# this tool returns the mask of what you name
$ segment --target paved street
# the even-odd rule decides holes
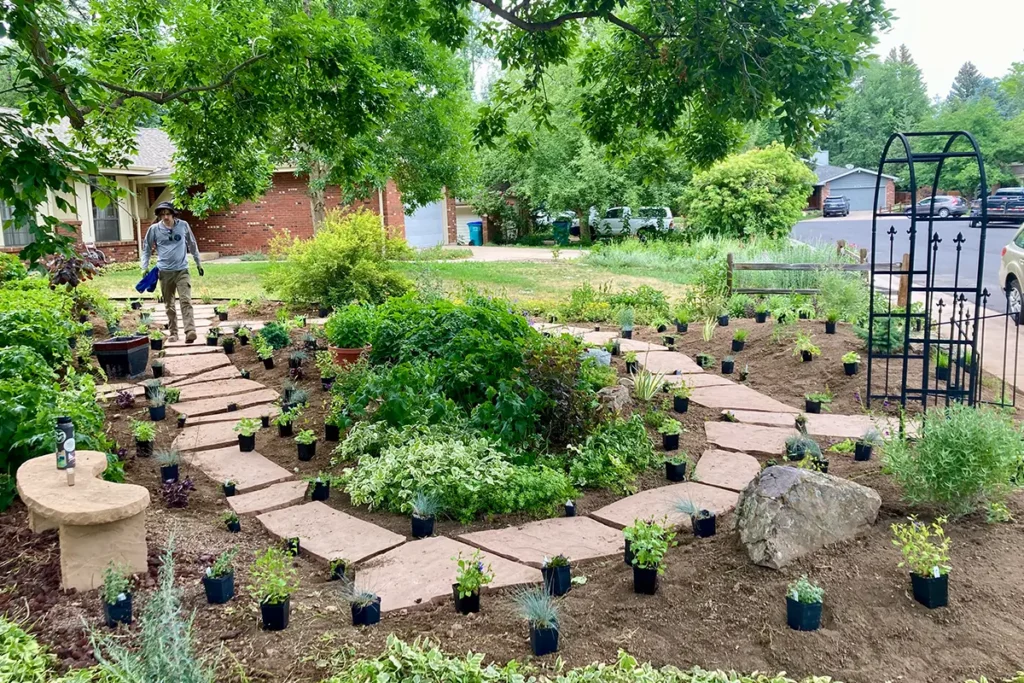
[[[934,223],[934,229],[941,239],[938,251],[935,283],[939,286],[953,286],[956,274],[956,254],[954,240],[959,231],[965,238],[960,258],[960,287],[975,282],[979,252],[981,229],[970,228],[967,221]],[[834,243],[840,239],[870,250],[872,221],[870,212],[857,212],[845,218],[821,218],[801,221],[792,229],[791,236],[801,241]],[[988,308],[1001,311],[1005,310],[1005,303],[998,280],[1001,250],[1014,236],[1017,227],[999,224],[988,228],[986,238],[983,284],[993,296],[989,299]],[[909,252],[909,219],[903,218],[879,219],[875,251],[878,262],[887,262],[890,257],[888,229],[892,225],[897,231],[893,242],[892,261],[899,262],[904,252]],[[915,258],[923,270],[926,256],[923,250],[927,240],[927,221],[921,220],[918,224],[917,247]],[[893,277],[893,289],[898,285],[898,279]]]

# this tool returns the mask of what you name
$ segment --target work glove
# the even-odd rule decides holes
[[[198,273],[200,277],[204,276],[204,270],[202,267],[198,267]]]

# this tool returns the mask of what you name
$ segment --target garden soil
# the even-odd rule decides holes
[[[587,580],[562,599],[561,657],[567,667],[614,659],[619,649],[658,665],[786,672],[793,677],[819,674],[854,683],[961,681],[981,675],[998,680],[1024,667],[1024,565],[1019,561],[1024,523],[988,524],[976,516],[948,525],[953,550],[949,608],[929,611],[912,600],[908,573],[898,568],[899,550],[891,545],[890,524],[904,520],[911,511],[876,460],[856,464],[849,454],[830,453],[830,472],[876,489],[884,500],[876,525],[855,541],[829,547],[780,571],[753,566],[739,543],[731,514],[719,520],[719,534],[709,540],[680,536],[678,546],[669,552],[657,596],[639,596],[632,593],[631,572],[618,557],[572,568]],[[161,548],[174,536],[177,577],[186,610],[196,612],[194,631],[202,654],[220,660],[217,681],[319,681],[354,655],[377,655],[391,632],[406,640],[429,636],[451,653],[482,652],[488,661],[527,660],[540,671],[553,672],[556,658],[530,659],[527,625],[516,613],[508,591],[486,594],[480,614],[460,616],[449,603],[386,615],[378,627],[354,629],[335,582],[326,581],[327,568],[300,557],[294,561],[302,586],[293,597],[292,622],[284,633],[261,632],[256,603],[247,597],[245,567],[255,553],[273,542],[254,519],[242,519],[242,534],[229,534],[217,518],[227,508],[219,486],[183,463],[182,476],[191,476],[196,486],[187,509],[169,510],[161,502],[156,461],[135,457],[128,418],[144,418],[143,402],[125,411],[110,402],[107,410],[113,438],[127,447],[127,480],[149,487],[153,498],[147,521],[151,567],[135,584],[137,617],[156,581]],[[19,502],[0,516],[0,542],[6,553],[0,561],[0,611],[22,622],[59,656],[62,667],[90,665],[95,659],[82,620],[103,632],[99,591],[65,592],[59,588],[59,557],[56,532],[35,535],[26,530],[26,509]],[[697,328],[677,338],[677,347],[692,356],[701,351],[724,357],[736,326],[751,330],[745,350],[736,355],[737,370],[750,363],[750,387],[797,407],[806,392],[832,390],[834,413],[858,413],[866,389],[863,375],[843,376],[840,356],[862,346],[846,325],[835,335],[824,335],[822,324],[803,320],[799,326],[813,332],[823,354],[807,364],[792,356],[792,341],[776,345],[769,340],[770,326],[743,319],[704,343]],[[825,588],[822,629],[812,633],[791,632],[785,625],[786,584],[805,573]],[[237,547],[236,597],[226,606],[207,606],[199,579],[217,552]],[[257,451],[302,476],[329,469],[329,452],[322,440],[313,462],[298,462],[294,441],[278,438],[273,428],[257,435]],[[694,461],[706,447],[702,422],[720,418],[719,412],[692,405],[680,418],[685,428],[680,445]],[[334,490],[327,504],[408,537],[409,518],[351,506],[346,496]],[[279,351],[277,368],[266,372],[249,347],[239,347],[233,362],[250,370],[253,379],[278,390],[287,373],[286,355]],[[327,393],[320,390],[317,369],[309,361],[300,384],[313,398],[303,417],[321,435]],[[522,514],[481,519],[467,526],[439,519],[437,533],[447,536],[530,521]],[[576,504],[583,515],[623,496],[622,492],[587,492]],[[664,469],[660,465],[638,478],[637,490],[664,485]],[[158,424],[157,448],[169,446],[177,430],[170,419]],[[1015,516],[1024,520],[1024,501],[1018,493],[1008,504]],[[659,341],[654,331],[637,329],[636,338]],[[138,623],[116,635],[137,635]],[[914,510],[929,519],[929,510]]]

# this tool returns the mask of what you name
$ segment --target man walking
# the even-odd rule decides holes
[[[175,293],[179,296],[187,343],[191,345],[196,339],[194,317],[191,299],[191,284],[187,261],[188,253],[193,256],[200,276],[204,275],[197,243],[188,223],[176,217],[177,212],[172,203],[163,201],[156,208],[157,221],[148,229],[143,245],[141,266],[144,275],[148,272],[151,253],[156,248],[160,289],[168,318],[169,342],[177,342],[177,317],[174,303]]]

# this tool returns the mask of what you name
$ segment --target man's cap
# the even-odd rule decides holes
[[[166,209],[171,211],[173,215],[177,216],[178,212],[172,202],[166,201],[158,204],[155,208],[155,214],[159,214],[160,211]]]

